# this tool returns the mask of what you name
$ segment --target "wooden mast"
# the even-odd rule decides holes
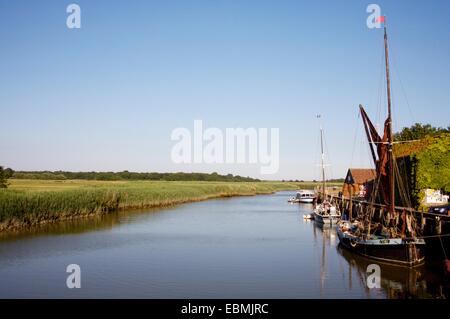
[[[393,127],[391,105],[390,78],[389,67],[388,41],[387,36],[386,21],[386,17],[384,17],[384,41],[385,53],[386,75],[387,88],[388,110],[388,120],[389,126],[388,139],[389,173],[390,194],[389,205],[389,211],[394,214],[395,211],[395,183],[394,162],[395,160],[393,150]]]

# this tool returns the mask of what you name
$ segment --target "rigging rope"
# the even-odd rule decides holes
[[[394,72],[393,72],[398,80],[399,84],[400,82],[400,87],[404,96],[408,109],[410,115],[413,122],[416,122],[414,114],[410,105],[409,100],[407,96],[406,91],[401,80],[400,74],[396,66],[396,62],[397,60],[395,54],[395,44],[393,47],[391,43],[391,45],[390,54]]]
[[[441,246],[443,250],[444,255],[446,260],[448,259],[446,253],[445,248],[443,244],[442,239],[440,236],[439,239]]]
[[[431,238],[446,237],[450,236],[450,234],[440,234],[436,235],[432,235],[418,236],[417,238],[425,239],[427,238]]]

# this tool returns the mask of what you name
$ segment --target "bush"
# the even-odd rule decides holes
[[[6,175],[4,170],[2,166],[0,166],[0,188],[7,188],[7,179],[5,175]]]

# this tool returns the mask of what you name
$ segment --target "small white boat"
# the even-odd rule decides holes
[[[315,195],[314,191],[310,190],[300,190],[297,194],[297,196],[299,200],[299,202],[304,203],[311,203],[314,201]]]
[[[309,190],[299,190],[298,192],[297,190],[296,196],[289,199],[288,202],[295,203],[311,203],[313,202],[315,197],[315,193],[313,191]]]
[[[289,201],[287,202],[292,203],[299,203],[299,200],[295,197],[293,197],[287,200]]]
[[[314,218],[314,214],[305,214],[304,216],[303,214],[303,219],[308,220],[313,220]]]
[[[314,218],[317,222],[325,224],[337,224],[341,218],[341,214],[338,207],[334,205],[327,201],[322,202],[324,203],[319,204],[318,203],[314,209]]]

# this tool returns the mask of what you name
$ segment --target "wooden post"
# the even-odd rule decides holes
[[[422,212],[421,215],[421,232],[424,233],[426,225],[426,219],[423,214]]]
[[[352,197],[353,189],[353,185],[350,184],[350,197],[349,214],[349,220],[351,221],[353,217],[353,208]]]
[[[440,218],[441,217],[436,217],[436,222],[435,231],[437,235],[440,235],[442,230],[442,222]]]

